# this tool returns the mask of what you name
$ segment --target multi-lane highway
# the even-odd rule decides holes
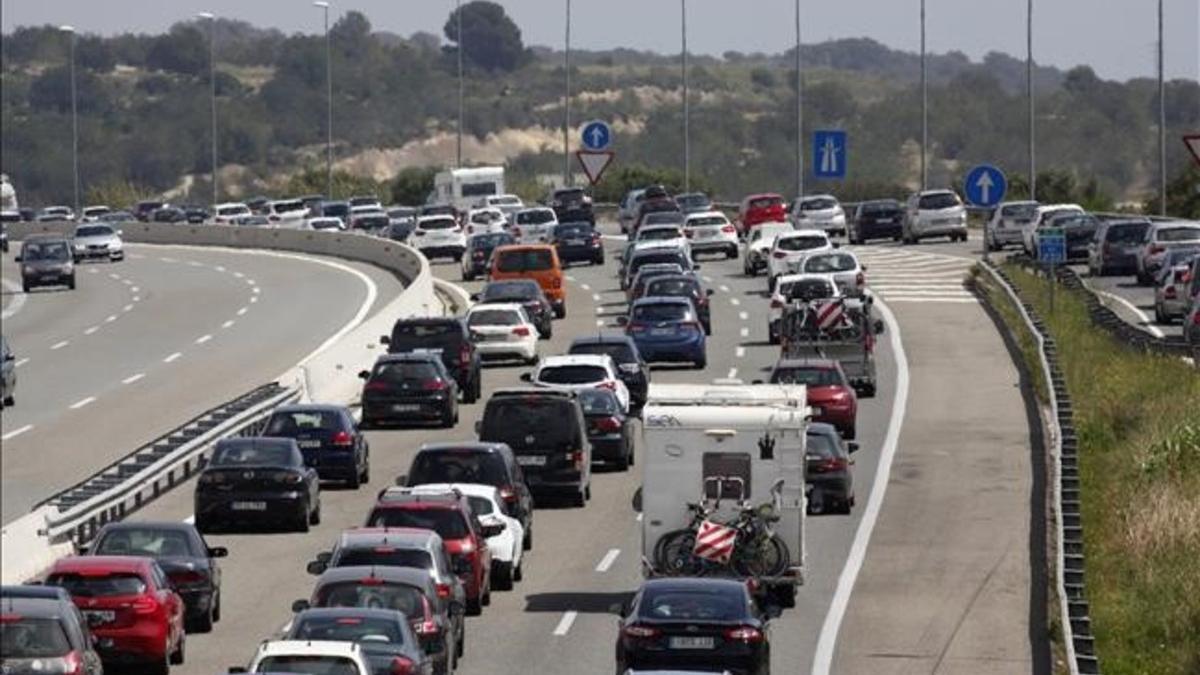
[[[4,295],[3,332],[17,356],[16,405],[3,411],[0,467],[5,479],[2,501],[3,523],[25,514],[33,503],[79,480],[202,411],[279,376],[352,321],[365,301],[376,305],[402,290],[395,276],[370,265],[292,255],[178,247],[128,246],[128,260],[117,263],[87,263],[79,266],[77,290],[40,289],[21,294],[14,247],[3,263]]]
[[[772,626],[774,672],[1030,672],[1041,645],[1035,589],[1031,505],[1038,503],[1032,479],[1036,456],[1014,363],[990,318],[961,285],[972,247],[933,244],[916,247],[858,246],[890,323],[879,350],[880,392],[860,406],[855,476],[858,505],[851,516],[815,516],[809,519],[809,579],[794,608]],[[463,673],[607,672],[612,669],[618,606],[639,583],[639,524],[631,500],[639,482],[636,465],[630,473],[597,473],[586,509],[548,508],[536,512],[536,543],[525,564],[525,579],[511,592],[497,592],[481,617],[470,619]],[[465,407],[455,430],[371,431],[372,483],[358,491],[330,490],[323,497],[323,522],[308,534],[254,533],[210,537],[232,553],[224,563],[223,618],[212,634],[190,636],[184,673],[211,673],[247,661],[258,641],[271,636],[288,619],[291,600],[309,595],[313,578],[304,573],[304,562],[331,545],[340,529],[361,525],[376,492],[404,472],[421,442],[473,437],[472,428],[491,389],[519,384],[520,367],[488,367],[483,401]],[[766,280],[741,276],[739,261],[704,261],[700,273],[715,292],[707,371],[656,369],[655,382],[685,382],[721,377],[762,378],[779,353],[766,343]],[[556,326],[554,339],[541,344],[542,354],[562,353],[572,337],[609,329],[625,305],[610,265],[574,268],[568,274],[570,315]],[[354,295],[341,288],[341,301],[313,307],[301,300],[321,282],[293,279],[302,289],[279,294],[300,325],[316,314],[353,313]],[[192,485],[185,484],[135,516],[147,519],[187,519],[191,514]],[[278,280],[256,265],[254,276],[265,304]],[[214,251],[196,259],[233,269],[232,254]],[[147,248],[141,264],[159,266],[163,255],[184,256]],[[195,332],[220,330],[195,327],[187,336],[187,352],[197,349]],[[443,264],[435,272],[457,281],[457,267]],[[226,355],[204,359],[213,369]],[[267,340],[265,325],[250,336]]]

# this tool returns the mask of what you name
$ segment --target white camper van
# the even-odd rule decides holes
[[[463,168],[439,172],[435,177],[434,192],[429,203],[438,204],[451,204],[464,213],[476,206],[484,197],[505,194],[504,168],[499,166],[489,167]]]
[[[806,403],[806,388],[801,385],[747,385],[735,380],[706,384],[651,384],[644,413],[644,462],[641,504],[643,569],[649,576],[668,573],[657,564],[660,538],[690,526],[694,517],[688,503],[703,503],[715,509],[708,518],[721,523],[733,522],[744,508],[771,502],[778,519],[772,526],[775,535],[786,545],[788,562],[781,574],[756,579],[767,600],[784,607],[794,606],[796,587],[804,582],[806,493],[805,488],[806,434],[811,412]]]

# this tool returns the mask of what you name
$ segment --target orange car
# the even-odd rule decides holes
[[[539,244],[530,245],[508,245],[496,247],[492,255],[492,261],[489,278],[496,281],[514,279],[531,279],[537,282],[552,305],[555,317],[560,319],[566,316],[566,294],[563,282],[563,270],[554,246]]]

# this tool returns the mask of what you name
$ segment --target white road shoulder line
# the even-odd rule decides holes
[[[74,403],[68,407],[72,410],[76,410],[86,406],[92,403],[97,399],[93,396],[89,396]]]
[[[578,615],[577,611],[571,610],[565,612],[563,616],[553,631],[553,635],[558,636],[565,636],[569,631],[571,627]]]
[[[31,360],[27,357],[19,359],[15,362],[14,367],[18,368],[29,362]]]
[[[169,355],[163,359],[163,363],[170,363],[176,360],[182,356],[182,353],[176,352]]]
[[[608,571],[616,560],[620,553],[620,549],[614,549],[609,550],[601,560],[596,567],[594,571],[603,573]]]
[[[63,340],[56,343],[50,347],[51,351],[60,349],[69,345],[69,340]]]
[[[24,293],[21,285],[6,278],[2,278],[3,286],[13,294],[13,298],[8,308],[4,310],[0,315],[0,319],[4,320],[8,320],[20,311],[27,301],[27,294]]]
[[[196,339],[195,344],[204,344],[212,339],[212,334],[207,334]]]
[[[6,433],[0,436],[0,440],[7,441],[31,430],[35,427],[29,423],[23,426]]]
[[[121,382],[126,385],[136,382],[145,377],[144,373],[139,373],[123,379]]]

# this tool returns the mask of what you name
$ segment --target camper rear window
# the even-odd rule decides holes
[[[751,475],[751,455],[744,453],[713,452],[702,455],[702,472],[705,479],[705,496],[710,499],[748,499],[752,496]],[[719,482],[709,478],[722,478]]]
[[[469,197],[493,195],[497,193],[496,182],[481,182],[479,183],[465,183],[461,185],[461,193],[463,197]]]

